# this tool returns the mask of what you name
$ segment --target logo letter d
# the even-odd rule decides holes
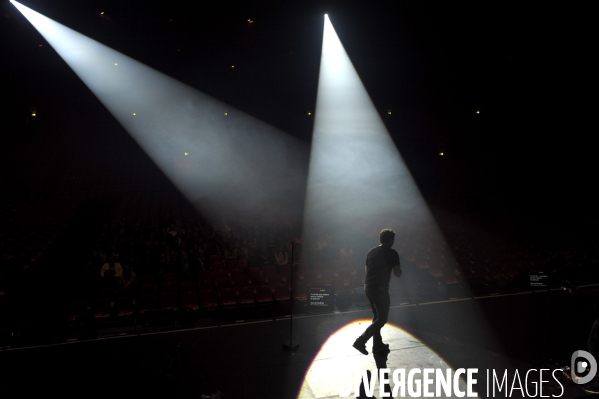
[[[578,384],[585,384],[589,382],[594,378],[597,373],[597,363],[594,357],[590,353],[583,350],[577,350],[572,354],[571,361],[571,373],[572,381]],[[590,366],[590,370],[588,374],[584,377],[579,378],[576,374],[577,368],[576,359],[580,357],[583,358],[588,362]]]

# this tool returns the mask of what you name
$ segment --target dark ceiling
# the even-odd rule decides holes
[[[591,81],[593,24],[586,23],[592,11],[573,5],[525,5],[521,2],[481,3],[377,1],[112,1],[78,0],[26,1],[22,3],[63,24],[306,141],[310,141],[313,118],[306,114],[315,108],[323,19],[327,12],[339,36],[405,160],[425,192],[438,192],[444,178],[462,179],[460,191],[481,190],[512,202],[527,198],[574,205],[592,195],[594,149],[591,94]],[[1,10],[0,39],[2,44],[3,148],[8,149],[30,144],[49,132],[76,132],[105,124],[106,129],[119,130],[117,125],[84,85],[11,3],[4,1]],[[34,108],[43,119],[42,134],[31,129],[30,112]],[[446,153],[442,161],[437,153]],[[113,134],[126,134],[123,129]]]

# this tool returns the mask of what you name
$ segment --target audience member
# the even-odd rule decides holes
[[[114,255],[109,258],[108,262],[103,265],[100,270],[100,275],[102,278],[102,284],[104,288],[116,289],[121,286],[123,275],[123,269],[121,264],[116,262],[117,261]]]

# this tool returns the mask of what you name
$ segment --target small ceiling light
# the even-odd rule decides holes
[[[190,154],[188,152],[184,152],[184,156],[188,156]]]
[[[307,111],[307,115],[310,116],[313,114],[309,111],[308,113]]]
[[[480,114],[480,110],[476,110],[476,114]]]
[[[234,69],[236,67],[233,65],[231,65],[231,68]]]
[[[31,114],[32,117],[35,117],[36,115],[35,111],[34,113],[33,111]]]
[[[444,152],[440,152],[439,154],[440,156],[444,156]]]
[[[106,14],[103,12],[101,12],[100,15],[103,16]]]
[[[132,116],[136,116],[136,113],[134,112],[133,111]]]
[[[118,66],[118,63],[115,62],[114,65],[117,66]]]
[[[254,23],[254,20],[250,19],[249,19],[246,21],[250,24]]]
[[[224,112],[224,115],[227,116],[228,114],[228,112]]]
[[[387,112],[388,115],[391,115],[392,113],[391,109],[390,111],[389,109]]]

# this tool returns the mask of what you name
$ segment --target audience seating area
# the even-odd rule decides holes
[[[342,243],[324,232],[317,242],[304,242],[298,220],[274,221],[218,218],[204,219],[176,192],[160,193],[156,185],[149,196],[127,195],[121,200],[112,220],[106,222],[97,235],[88,259],[74,260],[77,267],[72,274],[77,276],[64,306],[64,319],[68,326],[146,326],[161,322],[166,325],[191,326],[201,318],[217,318],[228,313],[232,318],[273,317],[288,314],[292,303],[296,312],[304,309],[309,287],[331,287],[336,296],[347,293],[352,303],[358,304],[354,289],[364,284],[363,249],[355,249],[356,243]],[[599,242],[594,237],[582,244],[574,237],[556,228],[549,228],[511,213],[477,212],[450,212],[432,209],[444,239],[439,239],[431,230],[397,234],[396,246],[404,269],[402,301],[422,301],[462,296],[477,296],[528,289],[528,270],[535,269],[551,272],[561,269],[584,266],[589,270],[597,270]],[[1,209],[0,313],[6,314],[10,288],[28,275],[21,270],[35,269],[37,262],[63,232],[66,225],[84,202],[80,199],[63,199],[52,201],[40,201]],[[128,277],[120,277],[117,285],[107,286],[99,271],[112,255]],[[291,256],[290,241],[311,255],[300,259]]]
[[[263,316],[275,316],[278,311],[288,312],[291,301],[297,303],[300,307],[306,304],[308,287],[320,286],[324,287],[331,286],[336,294],[344,290],[352,291],[352,287],[363,286],[364,268],[358,267],[356,261],[349,264],[336,261],[318,264],[309,269],[299,264],[278,266],[248,267],[244,260],[237,259],[225,261],[218,255],[211,255],[207,269],[194,273],[182,273],[145,274],[136,286],[116,289],[102,289],[96,298],[88,302],[84,300],[75,300],[70,303],[68,318],[69,323],[87,321],[91,317],[98,323],[120,322],[131,323],[145,323],[144,317],[150,313],[162,311],[171,312],[174,319],[178,317],[189,318],[189,312],[195,312],[197,318],[204,317],[214,317],[216,311],[236,309],[244,311],[260,309]]]

